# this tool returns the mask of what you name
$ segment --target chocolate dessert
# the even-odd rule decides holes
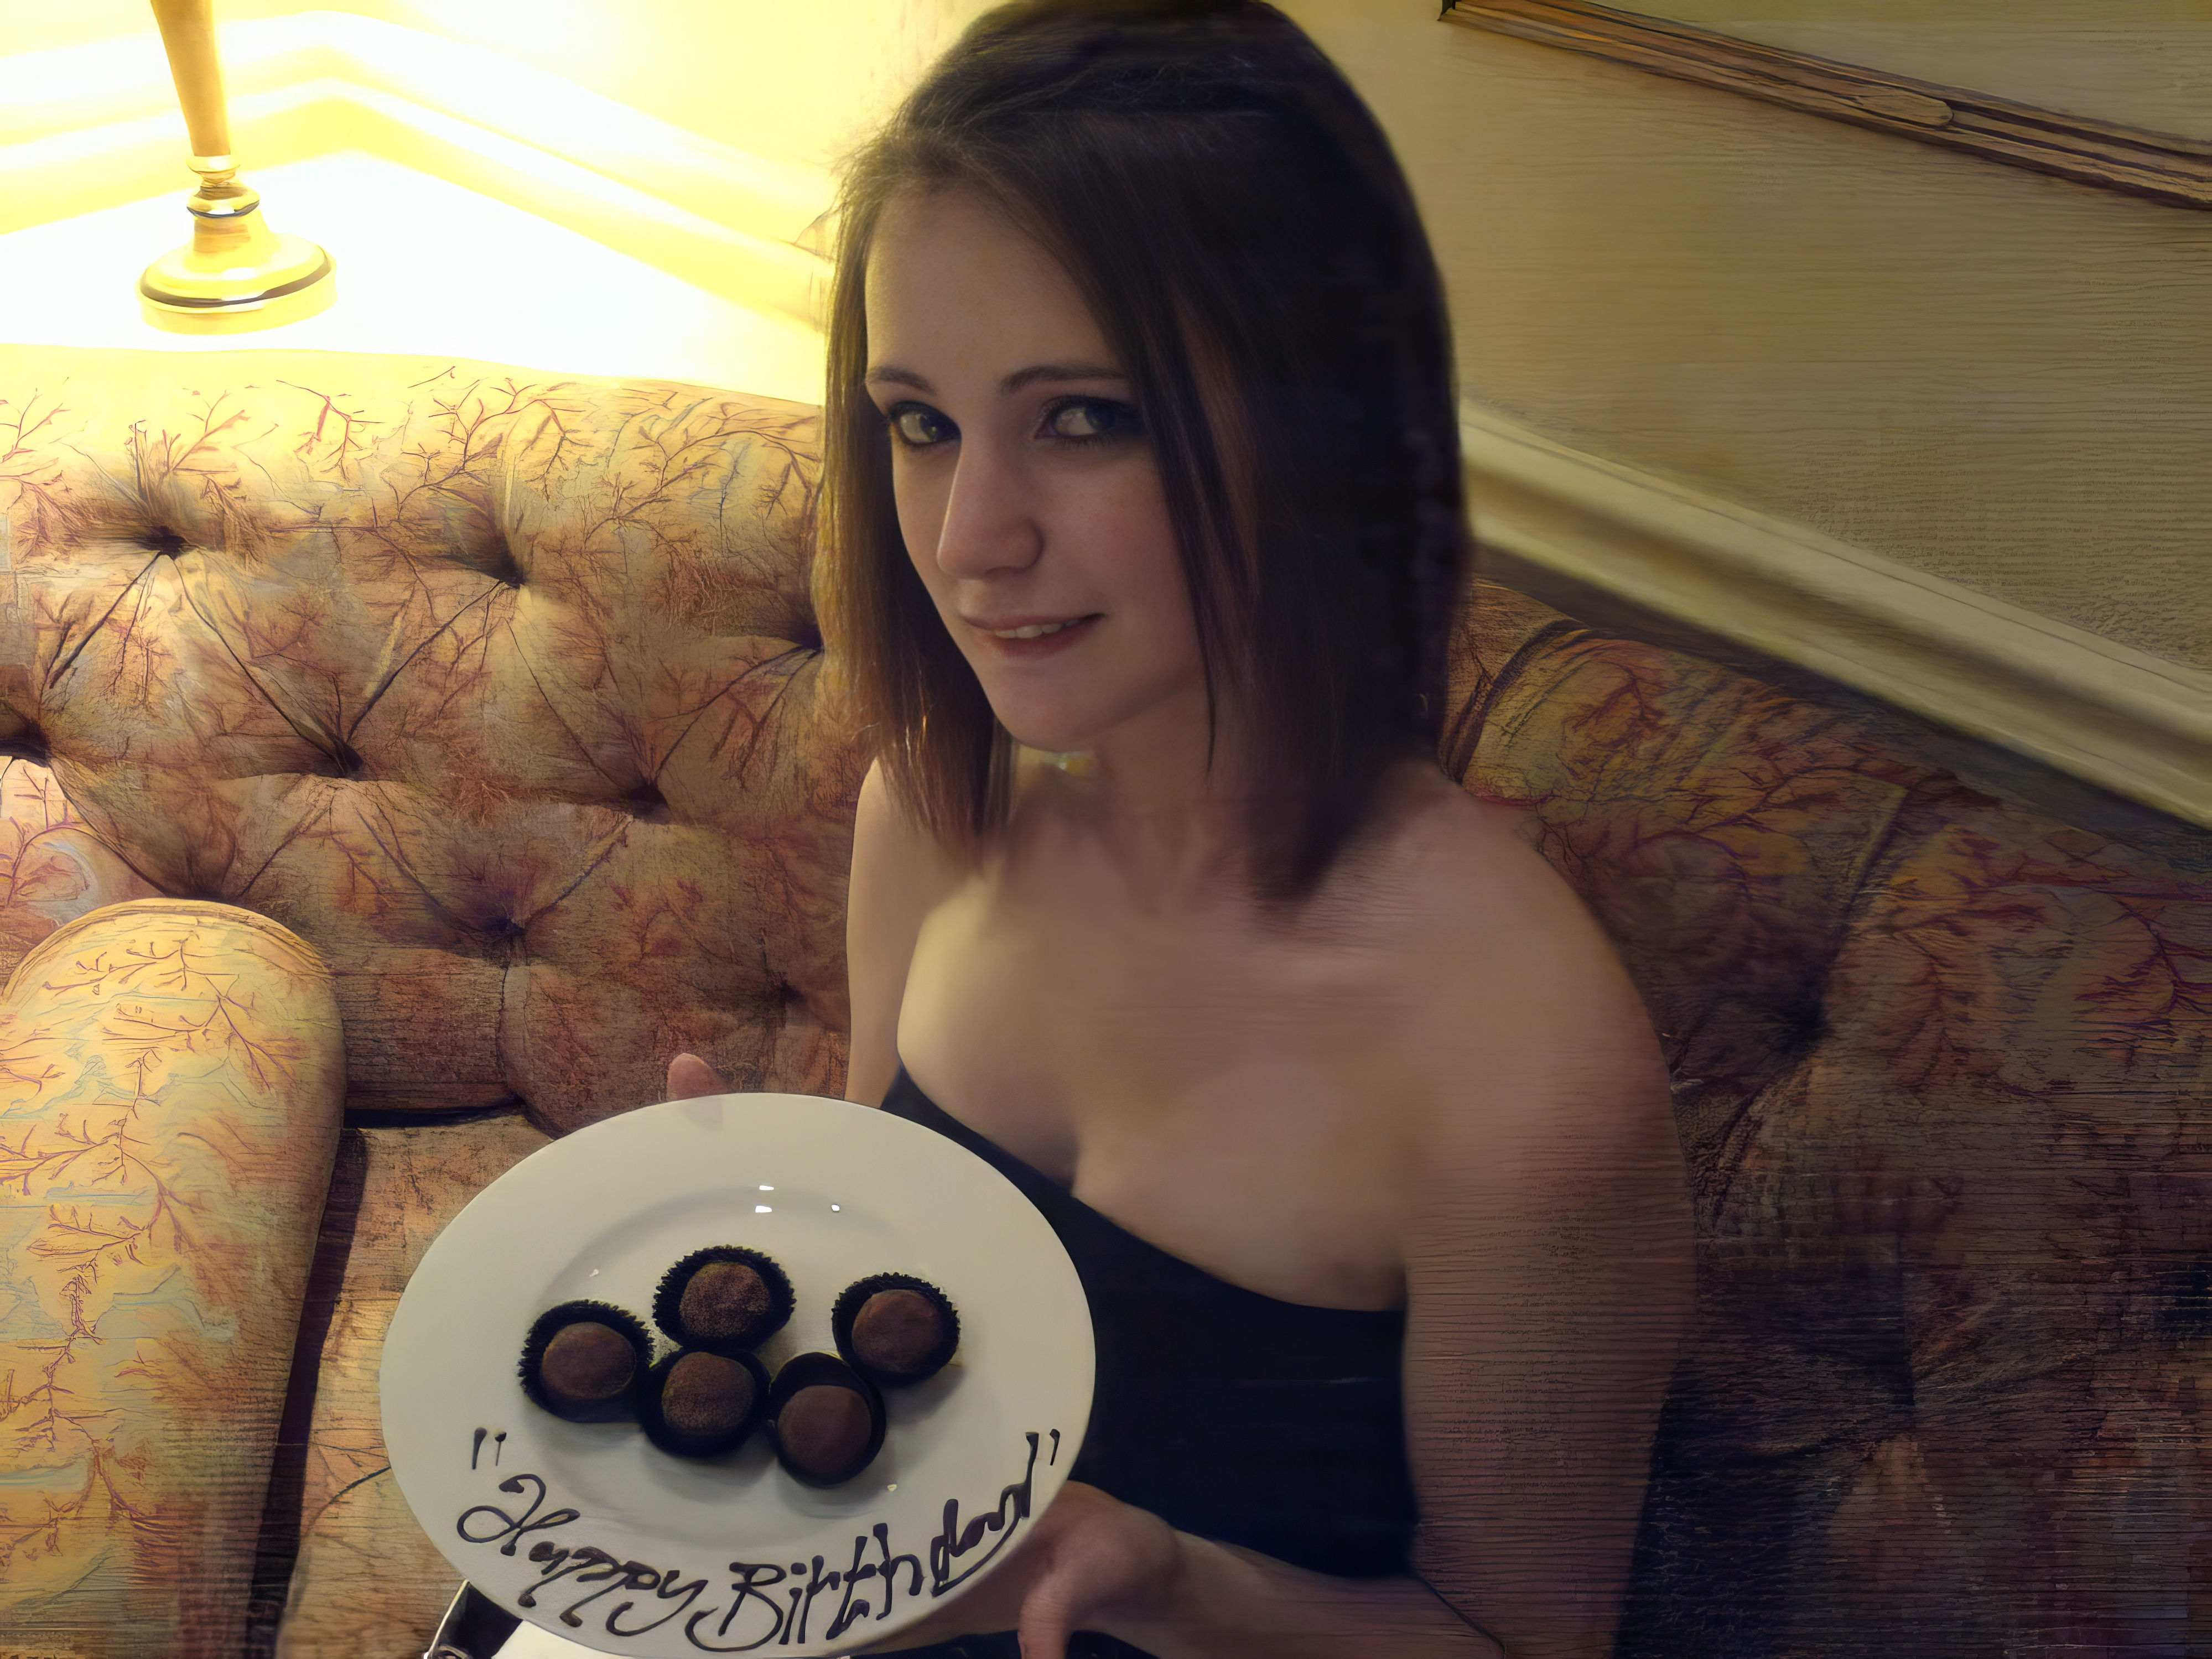
[[[654,1324],[682,1346],[734,1357],[770,1336],[788,1321],[794,1304],[789,1279],[773,1259],[756,1250],[733,1246],[716,1246],[694,1252],[671,1267],[656,1290],[653,1310]]]
[[[952,1357],[959,1345],[959,1320],[951,1303],[935,1285],[909,1275],[888,1272],[859,1280],[842,1291],[832,1310],[832,1333],[838,1352],[861,1374],[881,1388],[917,1383],[936,1374]]]
[[[797,1480],[817,1486],[836,1486],[855,1477],[875,1457],[884,1436],[884,1416],[880,1396],[866,1379],[835,1355],[816,1352],[794,1357],[779,1371],[767,1403],[781,1462]]]
[[[748,1353],[731,1357],[699,1350],[688,1350],[669,1356],[653,1368],[640,1403],[640,1421],[649,1438],[664,1449],[684,1456],[711,1456],[731,1449],[743,1442],[758,1419],[768,1392],[768,1376],[759,1362]]]
[[[630,1314],[603,1303],[579,1301],[562,1304],[540,1316],[532,1328],[518,1368],[522,1387],[532,1401],[556,1415],[573,1421],[598,1421],[624,1418],[634,1413],[639,1385],[652,1361],[652,1342],[643,1325]]]

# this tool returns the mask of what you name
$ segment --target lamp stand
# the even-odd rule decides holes
[[[321,247],[300,237],[273,234],[260,215],[258,193],[236,179],[213,28],[212,0],[151,0],[194,150],[187,163],[201,181],[185,204],[192,218],[192,240],[152,263],[137,284],[143,315],[153,325],[179,333],[226,333],[275,327],[315,313],[332,304],[336,293],[333,261]]]

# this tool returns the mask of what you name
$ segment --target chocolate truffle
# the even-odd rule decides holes
[[[635,1356],[629,1340],[613,1328],[591,1320],[565,1325],[549,1342],[541,1360],[541,1374],[548,1390],[564,1400],[597,1405],[617,1395],[632,1382],[637,1373]]]
[[[759,1362],[748,1353],[732,1357],[689,1349],[669,1356],[654,1367],[641,1402],[640,1420],[648,1437],[663,1449],[684,1456],[712,1456],[740,1444],[756,1423],[768,1390],[768,1377]]]
[[[741,1261],[709,1261],[693,1272],[678,1298],[678,1319],[686,1329],[703,1338],[720,1341],[738,1340],[760,1327],[769,1316],[772,1300],[768,1285],[753,1267]]]
[[[788,1278],[773,1259],[758,1251],[735,1246],[716,1246],[691,1253],[670,1267],[655,1291],[653,1315],[655,1324],[679,1346],[733,1357],[755,1346],[781,1328],[791,1316],[794,1301]]]
[[[881,1388],[915,1384],[937,1373],[952,1357],[959,1343],[958,1319],[950,1302],[934,1285],[904,1273],[879,1273],[855,1282],[841,1293],[832,1310],[832,1333],[838,1350],[861,1374]]]
[[[749,1419],[758,1394],[751,1374],[735,1360],[696,1350],[679,1356],[664,1382],[659,1398],[662,1416],[672,1426],[690,1436],[714,1437],[729,1433]]]
[[[786,1364],[777,1376],[768,1403],[781,1462],[799,1480],[817,1486],[836,1486],[855,1477],[874,1459],[884,1436],[884,1416],[880,1398],[869,1382],[835,1355],[817,1352],[798,1356]]]
[[[542,1316],[532,1324],[518,1370],[526,1394],[542,1408],[574,1421],[608,1420],[630,1415],[635,1406],[635,1395],[651,1362],[652,1343],[641,1322],[623,1310],[597,1302],[581,1301],[562,1304]]]

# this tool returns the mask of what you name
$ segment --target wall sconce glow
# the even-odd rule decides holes
[[[193,222],[193,240],[155,261],[140,277],[138,290],[145,319],[159,328],[188,333],[238,332],[277,326],[325,310],[335,299],[334,263],[321,247],[300,237],[273,234],[260,214],[258,193],[236,180],[213,27],[212,0],[151,0],[194,152],[187,161],[201,181],[186,204]]]

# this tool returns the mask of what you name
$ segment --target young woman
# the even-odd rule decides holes
[[[1447,323],[1437,277],[1406,185],[1371,116],[1304,36],[1268,5],[1048,0],[1001,8],[974,25],[849,171],[831,328],[822,607],[830,652],[877,753],[859,803],[849,901],[850,1095],[933,1126],[1006,1170],[1058,1228],[1085,1281],[1098,1331],[1099,1391],[1075,1477],[1006,1566],[898,1644],[984,1656],[1085,1654],[1331,1656],[1604,1655],[1620,1611],[1655,1421],[1689,1297],[1690,1215],[1662,1060],[1637,996],[1601,932],[1504,807],[1470,799],[1434,763],[1443,632],[1465,541]],[[719,1086],[689,1055],[672,1066],[672,1095]]]

